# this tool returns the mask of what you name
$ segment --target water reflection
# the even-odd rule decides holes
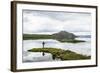
[[[51,53],[37,52],[28,52],[27,50],[34,48],[39,48],[43,47],[43,48],[46,47],[56,48],[60,48],[65,50],[69,50],[85,55],[91,55],[91,43],[90,38],[81,38],[87,41],[86,42],[73,44],[74,43],[69,43],[65,42],[67,43],[62,43],[56,40],[51,39],[47,39],[43,40],[45,39],[37,40],[24,40],[23,43],[23,62],[35,62],[50,61],[58,61],[61,60],[54,57],[56,56],[49,54]],[[43,41],[46,43],[45,46],[43,46],[42,42],[43,44]]]

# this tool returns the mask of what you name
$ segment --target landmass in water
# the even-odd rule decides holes
[[[78,40],[74,39],[77,37],[75,34],[67,32],[68,31],[60,31],[60,32],[49,35],[43,34],[44,35],[38,34],[23,34],[23,40],[27,40],[32,39],[32,40],[39,39],[53,39],[57,40],[61,42],[66,42],[73,43],[86,42],[83,40]]]
[[[69,50],[65,50],[57,48],[33,48],[27,51],[32,52],[37,52],[50,53],[52,54],[52,57],[53,59],[58,58],[62,60],[62,61],[65,60],[84,60],[82,59],[86,60],[84,59],[90,59],[92,57],[90,56],[82,55],[71,51]],[[45,55],[45,54],[44,53],[44,55]]]

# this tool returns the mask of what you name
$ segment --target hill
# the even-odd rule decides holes
[[[70,33],[66,31],[60,31],[60,32],[49,35],[45,34],[40,35],[42,34],[23,34],[23,40],[27,40],[32,39],[32,40],[37,39],[54,39],[59,41],[62,42],[76,43],[81,42],[86,42],[82,40],[75,40],[76,37],[77,36],[72,33]]]
[[[75,39],[76,36],[72,33],[70,33],[65,31],[61,31],[52,35],[57,39]]]

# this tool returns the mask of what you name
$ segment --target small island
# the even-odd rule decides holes
[[[81,60],[90,59],[92,57],[90,56],[82,55],[69,50],[65,50],[57,48],[33,48],[27,51],[32,52],[38,52],[51,53],[52,55],[52,57],[53,59],[58,58],[62,60],[62,61],[65,60]]]
[[[79,40],[75,39],[77,36],[75,34],[67,32],[68,31],[60,31],[60,32],[49,35],[45,34],[23,34],[23,40],[27,40],[32,39],[32,40],[39,39],[54,39],[60,42],[66,42],[71,43],[75,43],[86,42],[83,40]]]

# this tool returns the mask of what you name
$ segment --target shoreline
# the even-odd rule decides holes
[[[50,53],[52,54],[52,58],[55,59],[55,58],[59,58],[63,61],[64,60],[80,60],[91,59],[91,56],[88,56],[80,54],[77,53],[69,50],[65,50],[57,48],[33,48],[27,51],[30,52],[37,52]]]

